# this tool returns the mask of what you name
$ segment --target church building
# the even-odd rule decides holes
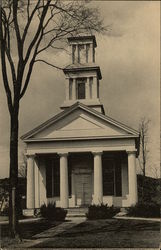
[[[27,209],[32,212],[43,204],[48,204],[49,202],[56,203],[56,206],[64,208],[77,207],[87,207],[92,204],[100,204],[102,203],[119,207],[128,207],[137,203],[137,187],[136,164],[136,158],[139,153],[139,133],[135,130],[111,118],[105,114],[103,105],[100,101],[99,91],[100,81],[102,78],[100,67],[95,63],[95,50],[97,46],[95,36],[82,36],[78,37],[69,37],[68,41],[71,53],[71,64],[64,68],[65,80],[65,98],[64,102],[61,106],[62,111],[29,132],[22,136],[22,140],[26,143],[27,149]]]

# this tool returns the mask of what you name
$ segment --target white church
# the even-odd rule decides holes
[[[61,107],[62,111],[49,120],[22,136],[22,140],[26,143],[27,151],[27,201],[26,208],[32,213],[44,203],[55,202],[56,206],[64,208],[81,207],[87,207],[91,204],[97,204],[106,203],[110,206],[113,205],[117,207],[128,207],[137,203],[137,189],[136,158],[139,153],[139,133],[135,130],[109,117],[105,113],[103,105],[100,101],[99,90],[100,81],[102,78],[100,67],[95,63],[95,50],[97,46],[95,36],[68,37],[68,41],[71,51],[71,64],[64,69],[65,79],[65,89],[66,95],[65,100]]]

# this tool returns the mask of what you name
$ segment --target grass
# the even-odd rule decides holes
[[[52,227],[56,226],[62,222],[58,222],[48,221],[44,219],[40,219],[42,220],[29,222],[21,223],[19,225],[19,230],[20,238],[23,239],[30,239],[36,234],[38,234]],[[4,225],[0,225],[0,229],[1,236],[0,234],[1,242],[1,247],[5,247],[15,243],[16,241],[16,239],[10,239],[9,236],[9,229],[8,224]]]
[[[159,235],[160,226],[159,222],[146,221],[128,220],[124,220],[114,219],[110,220],[102,220],[86,221],[66,231],[44,243],[39,244],[33,247],[48,248],[52,247],[57,248],[73,248],[77,247],[82,248],[143,248],[158,248],[160,240],[160,233]]]

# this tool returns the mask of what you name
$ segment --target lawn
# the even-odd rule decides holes
[[[19,224],[19,230],[21,239],[30,239],[36,234],[38,234],[52,227],[56,226],[62,222],[56,222],[48,221],[44,219],[42,219],[38,221],[27,222],[23,223],[25,222]],[[15,240],[13,240],[9,239],[9,235],[8,224],[4,225],[0,225],[0,229],[1,236],[0,234],[1,242],[1,247],[6,247],[11,244],[15,242]]]
[[[112,219],[110,220],[102,220],[86,221],[70,229],[66,232],[60,234],[46,242],[39,244],[33,247],[48,248],[52,247],[57,248],[73,248],[77,247],[86,248],[158,248],[160,241],[160,223],[158,222],[147,221],[131,220]]]

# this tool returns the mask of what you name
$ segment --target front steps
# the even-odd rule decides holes
[[[88,208],[86,207],[76,207],[72,208],[68,208],[67,211],[67,218],[74,217],[86,217],[86,213],[88,212]]]

